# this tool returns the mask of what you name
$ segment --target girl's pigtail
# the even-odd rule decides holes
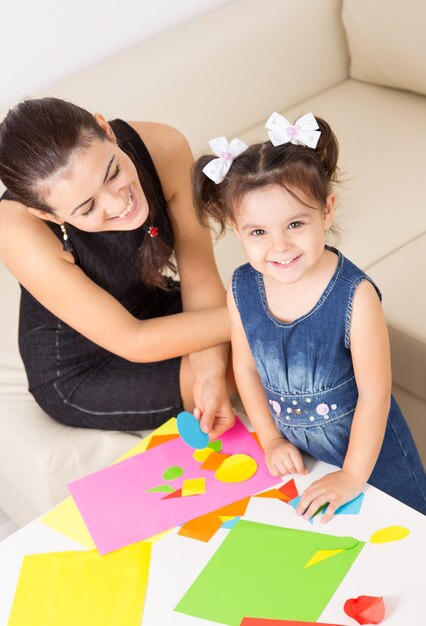
[[[330,181],[337,182],[338,170],[337,166],[339,150],[338,141],[329,124],[324,120],[316,116],[316,118],[321,134],[315,153],[319,158],[325,170],[327,177]]]
[[[194,163],[192,174],[193,202],[198,220],[203,225],[211,227],[211,219],[218,225],[218,237],[222,236],[226,229],[228,218],[223,199],[223,193],[226,185],[226,181],[217,184],[205,175],[203,170],[206,165],[216,157],[212,155],[203,155]]]

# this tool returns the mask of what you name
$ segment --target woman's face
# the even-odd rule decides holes
[[[147,219],[149,210],[147,201],[143,191],[133,162],[116,144],[111,133],[112,139],[108,138],[104,140],[96,139],[89,147],[75,153],[66,169],[59,172],[56,176],[45,183],[43,197],[47,205],[53,209],[55,215],[33,210],[39,217],[57,222],[65,222],[85,231],[94,232],[114,230],[132,230],[142,225]]]

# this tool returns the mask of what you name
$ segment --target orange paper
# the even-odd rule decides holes
[[[212,451],[208,456],[201,466],[201,469],[206,470],[215,471],[218,469],[225,459],[229,457],[229,454],[219,453]]]
[[[211,538],[222,525],[222,521],[215,513],[211,513],[185,523],[180,529],[178,535],[188,537],[205,542],[208,542]]]

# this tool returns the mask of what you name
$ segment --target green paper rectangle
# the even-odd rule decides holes
[[[305,565],[319,549],[337,549],[340,538],[308,531],[297,530],[240,520],[231,531],[207,565],[174,609],[185,614],[233,626],[239,626],[244,616],[278,619],[317,621],[323,611],[365,544],[360,541],[353,547],[324,560],[306,569]]]

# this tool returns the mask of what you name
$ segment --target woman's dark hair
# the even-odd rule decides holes
[[[217,184],[208,178],[201,170],[216,156],[204,155],[197,160],[193,169],[193,199],[198,218],[203,225],[210,225],[210,219],[214,220],[219,227],[219,235],[223,234],[228,223],[233,221],[236,209],[245,195],[251,191],[273,185],[278,185],[284,188],[301,202],[304,203],[290,187],[300,188],[309,196],[318,200],[323,206],[334,182],[338,182],[337,177],[338,142],[329,125],[320,118],[316,117],[321,135],[316,149],[288,143],[276,147],[269,141],[252,145],[234,160],[228,173],[223,181]]]
[[[77,152],[86,149],[96,141],[107,141],[108,137],[90,112],[72,103],[56,98],[27,99],[11,109],[0,125],[0,179],[8,190],[12,198],[28,206],[54,214],[52,208],[47,205],[43,195],[43,183],[68,166],[71,158]],[[141,278],[149,286],[167,289],[167,281],[161,271],[167,267],[173,270],[174,266],[171,260],[172,248],[158,237],[146,237],[139,251]],[[155,223],[155,202],[149,202],[149,223]],[[131,153],[125,151],[135,164],[140,180],[144,177]],[[144,188],[148,202],[153,196]]]

